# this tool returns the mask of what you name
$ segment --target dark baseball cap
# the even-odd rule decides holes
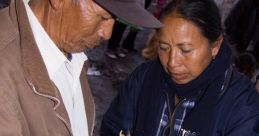
[[[162,23],[155,18],[155,17],[142,7],[138,1],[134,0],[95,0],[98,4],[117,17],[125,21],[130,24],[144,27],[149,28],[160,28],[162,25]]]

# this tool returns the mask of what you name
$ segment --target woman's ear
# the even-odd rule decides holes
[[[212,56],[214,60],[215,58],[218,53],[224,38],[223,37],[222,33],[212,45],[212,49],[211,47],[212,51]]]

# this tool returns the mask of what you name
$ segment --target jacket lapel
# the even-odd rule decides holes
[[[71,133],[71,128],[70,123],[67,112],[66,111],[62,99],[58,90],[52,82],[49,77],[48,74],[46,67],[38,49],[35,41],[33,37],[32,31],[30,27],[25,7],[22,0],[16,0],[15,3],[16,6],[11,9],[11,13],[16,13],[18,18],[16,23],[19,27],[20,38],[20,42],[21,54],[22,64],[27,82],[29,83],[33,90],[36,94],[49,99],[53,100],[54,102],[53,108],[57,114],[57,117],[64,123]]]
[[[93,132],[95,120],[95,107],[94,102],[89,86],[88,81],[86,77],[87,73],[87,71],[89,64],[87,60],[84,65],[84,67],[80,76],[81,85],[82,89],[82,93],[83,93],[85,107],[87,119],[88,126],[88,130],[89,136],[91,136]]]

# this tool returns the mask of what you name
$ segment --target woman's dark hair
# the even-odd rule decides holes
[[[160,20],[161,19],[165,18],[163,17],[168,17],[171,15],[176,15],[182,18],[192,22],[198,27],[199,27],[202,33],[209,41],[209,42],[213,42],[217,40],[217,39],[222,33],[221,19],[218,7],[216,5],[213,0],[172,0],[161,12]]]

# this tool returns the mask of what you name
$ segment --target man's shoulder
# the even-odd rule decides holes
[[[5,8],[0,10],[0,31],[1,29],[0,34],[0,52],[12,42],[16,39],[18,38],[18,31],[17,29],[13,23],[10,16],[9,7],[7,7]]]
[[[3,8],[5,9],[0,10],[0,76],[0,82],[7,82],[7,80],[5,79],[11,78],[11,75],[15,75],[15,73],[20,73],[18,72],[21,71],[20,65],[21,67],[21,63],[19,62],[21,58],[20,55],[20,46],[17,45],[21,44],[19,42],[19,33],[12,20],[10,16],[10,12],[9,7]]]

